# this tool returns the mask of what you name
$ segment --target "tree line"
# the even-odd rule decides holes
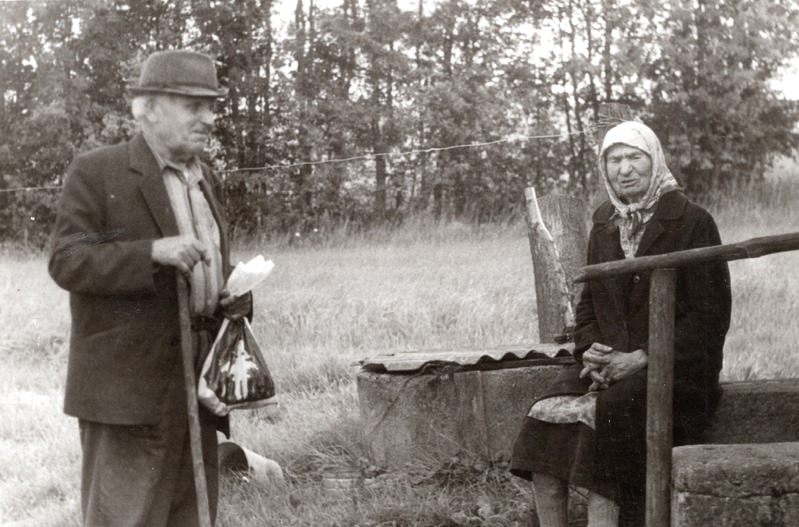
[[[298,0],[291,21],[276,16],[273,0],[37,0],[0,4],[0,191],[0,240],[26,238],[45,244],[51,228],[60,183],[70,160],[81,150],[125,140],[135,133],[125,89],[144,57],[156,50],[185,47],[208,53],[216,59],[221,83],[229,88],[229,97],[219,103],[218,125],[208,159],[224,177],[226,209],[236,236],[299,231],[346,222],[365,227],[420,212],[484,222],[503,217],[522,206],[522,188],[533,183],[541,195],[556,190],[579,194],[597,190],[595,130],[602,102],[626,103],[662,140],[672,171],[690,193],[702,193],[726,184],[756,182],[776,154],[790,154],[799,142],[795,129],[798,107],[774,91],[770,83],[799,50],[799,5],[791,0],[417,0],[412,9],[401,8],[396,0],[342,0],[334,7],[320,7],[312,0]],[[48,187],[28,192],[10,189]]]

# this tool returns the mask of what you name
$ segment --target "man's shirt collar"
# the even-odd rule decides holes
[[[142,132],[142,136],[150,149],[162,174],[166,168],[173,170],[181,179],[190,178],[192,179],[184,182],[190,185],[196,183],[195,179],[202,179],[202,173],[197,156],[191,158],[183,164],[167,159],[161,155],[158,148],[154,147],[156,143],[154,139],[149,137],[147,133]]]

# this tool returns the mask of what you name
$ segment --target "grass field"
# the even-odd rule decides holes
[[[379,475],[376,484],[343,497],[323,491],[320,481],[324,470],[352,466],[380,474],[363,459],[358,442],[358,405],[354,382],[358,359],[382,352],[443,347],[484,346],[537,341],[532,270],[524,225],[519,222],[479,229],[456,223],[437,225],[422,221],[409,223],[401,232],[381,232],[346,238],[339,235],[309,246],[277,244],[239,246],[235,258],[244,260],[261,252],[276,263],[275,271],[256,292],[255,328],[279,390],[279,411],[235,412],[232,424],[235,439],[248,448],[281,462],[288,476],[285,488],[272,488],[258,482],[227,481],[223,487],[219,526],[382,526],[531,525],[529,487],[507,476],[503,465],[488,466],[466,458],[441,466],[415,466],[406,473]],[[76,421],[61,414],[69,322],[67,295],[48,279],[44,256],[5,252],[0,263],[0,356],[4,362],[0,388],[5,403],[0,411],[0,524],[20,526],[79,526],[79,447]],[[799,301],[799,252],[730,263],[734,296],[733,321],[725,349],[724,380],[799,377],[799,361],[793,351],[799,335],[794,319]],[[794,164],[784,164],[762,185],[717,197],[705,203],[716,216],[725,243],[757,236],[799,231],[799,187]]]

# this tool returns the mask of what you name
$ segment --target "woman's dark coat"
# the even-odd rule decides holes
[[[725,262],[713,262],[677,268],[675,320],[675,365],[674,410],[675,444],[694,442],[705,429],[718,401],[718,378],[722,363],[723,347],[730,320],[731,300],[729,273]],[[585,287],[576,311],[575,356],[577,364],[562,374],[544,396],[587,393],[589,381],[578,377],[582,363],[582,354],[595,342],[626,352],[648,348],[649,299],[650,271],[592,280]],[[646,368],[618,382],[599,394],[597,404],[594,479],[606,480],[636,501],[643,496],[645,479]],[[720,244],[720,237],[714,221],[708,212],[690,201],[678,190],[661,197],[651,220],[647,223],[636,256],[654,255]],[[606,201],[594,214],[588,249],[588,265],[624,259],[618,228],[612,218],[615,208]],[[637,507],[639,503],[621,503],[622,508]],[[535,447],[546,449],[546,444]]]

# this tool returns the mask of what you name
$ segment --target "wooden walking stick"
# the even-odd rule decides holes
[[[197,497],[197,503],[199,522],[200,527],[212,527],[202,450],[194,365],[194,359],[189,306],[188,288],[185,277],[177,271],[177,285],[180,328],[181,347],[184,375],[184,380],[188,409],[188,420],[195,489]]]

